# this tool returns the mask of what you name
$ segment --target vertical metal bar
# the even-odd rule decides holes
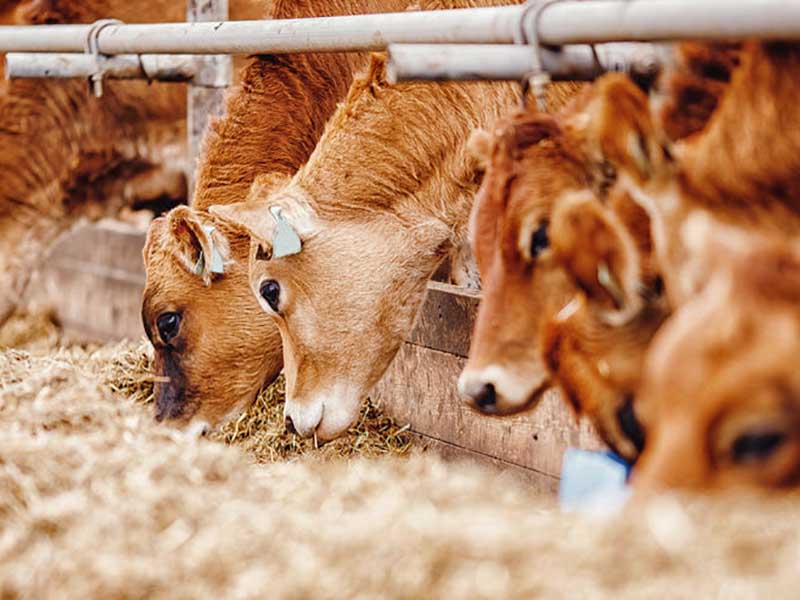
[[[187,179],[190,200],[193,196],[196,168],[203,137],[210,119],[223,113],[225,88],[220,86],[220,81],[230,86],[233,75],[233,64],[231,56],[215,55],[206,58],[203,68],[204,73],[214,72],[212,77],[196,77],[189,85],[187,99],[188,170]],[[187,0],[187,22],[227,21],[228,17],[228,0]],[[203,82],[210,80],[216,81],[213,86]]]

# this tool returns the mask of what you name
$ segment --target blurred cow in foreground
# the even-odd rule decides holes
[[[248,272],[250,237],[207,211],[209,206],[243,201],[258,174],[289,177],[308,159],[338,103],[345,97],[356,72],[368,63],[368,54],[321,53],[255,57],[243,71],[241,84],[229,94],[225,116],[211,125],[199,163],[197,185],[191,207],[180,207],[151,224],[144,253],[147,278],[142,314],[145,329],[155,348],[155,372],[168,379],[155,386],[156,418],[201,431],[236,416],[253,401],[260,387],[276,378],[283,365],[280,335],[271,318],[262,311],[250,290]],[[401,10],[406,0],[279,0],[273,7],[272,18],[289,18]]]

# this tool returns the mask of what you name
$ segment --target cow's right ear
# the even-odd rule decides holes
[[[629,174],[639,185],[650,179],[663,163],[668,154],[661,135],[656,130],[650,111],[648,99],[644,92],[624,74],[610,74],[596,80],[590,98],[583,111],[569,118],[571,125],[582,130],[582,137],[586,140],[590,156],[597,161],[610,164],[617,171]]]
[[[550,244],[556,258],[576,285],[586,293],[588,304],[596,308],[604,320],[613,325],[628,322],[641,308],[643,303],[640,292],[642,286],[640,257],[635,242],[620,220],[589,192],[580,192],[563,197],[558,203],[552,215],[549,227]]]

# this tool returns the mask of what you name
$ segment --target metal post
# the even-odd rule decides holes
[[[513,44],[520,29],[521,6],[500,7],[264,21],[111,25],[104,27],[96,38],[101,54],[180,53],[213,53],[240,54],[384,50],[389,43],[486,44]],[[800,40],[800,2],[792,0],[612,0],[562,0],[545,6],[538,18],[538,36],[527,36],[545,45],[558,45],[623,41],[665,41],[682,39],[725,40],[750,38]],[[0,52],[82,52],[89,26],[71,25],[45,25],[41,26],[0,26]]]
[[[508,80],[519,81],[534,69],[534,59],[531,47],[516,45],[393,45],[389,46],[388,77],[391,83],[413,80],[443,81],[448,80]],[[607,71],[625,72],[636,78],[648,79],[654,76],[666,56],[666,48],[648,44],[621,43],[596,45],[596,59],[589,45],[571,45],[558,49],[542,48],[540,52],[544,68],[554,80],[592,80]]]
[[[204,133],[211,118],[221,115],[224,109],[224,100],[225,88],[232,83],[233,75],[232,57],[227,55],[205,57],[201,72],[189,85],[187,101],[188,169],[187,178],[189,198],[193,197],[196,167]],[[194,23],[213,21],[225,21],[228,17],[228,0],[187,0],[187,21]]]

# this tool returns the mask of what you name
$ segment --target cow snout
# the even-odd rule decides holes
[[[319,441],[328,441],[334,439],[347,431],[357,420],[360,412],[362,393],[353,387],[335,384],[332,388],[321,394],[306,398],[288,399],[284,409],[284,415],[287,429],[291,426],[296,433],[303,437],[310,437],[316,435]]]
[[[468,405],[487,415],[507,415],[523,410],[533,404],[546,384],[546,379],[545,375],[527,378],[523,381],[519,381],[511,374],[498,366],[494,365],[487,368],[476,370],[465,370],[459,379],[458,388]]]
[[[290,416],[285,416],[284,421],[285,428],[288,433],[292,434],[296,434],[298,433],[294,426],[294,424]]]
[[[487,414],[494,414],[497,410],[497,396],[495,386],[489,382],[483,384],[479,384],[470,389],[466,394],[477,409]]]

